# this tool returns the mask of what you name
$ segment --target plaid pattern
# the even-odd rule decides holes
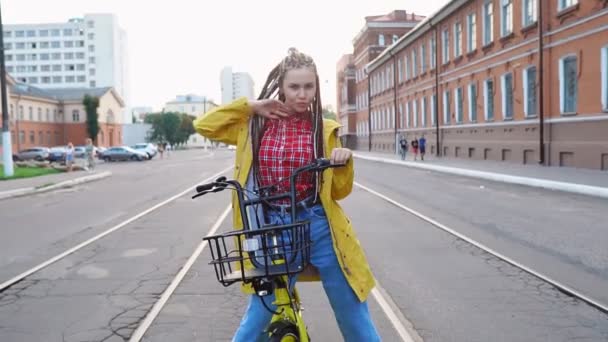
[[[312,162],[313,156],[312,123],[308,120],[295,116],[279,120],[266,120],[264,127],[264,134],[260,143],[259,158],[260,182],[261,187],[277,184],[275,193],[289,192],[289,175],[297,168]],[[314,191],[314,173],[306,172],[296,177],[296,200],[300,201],[311,195]],[[289,200],[280,200],[278,204],[289,204]]]

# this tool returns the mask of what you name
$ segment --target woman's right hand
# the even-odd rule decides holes
[[[276,119],[285,118],[290,116],[288,107],[282,102],[278,100],[272,99],[265,99],[263,100],[255,100],[249,101],[249,104],[255,114],[259,115],[265,118],[272,119]]]

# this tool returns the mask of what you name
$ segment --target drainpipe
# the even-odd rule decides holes
[[[367,105],[368,111],[368,151],[371,151],[372,147],[372,130],[371,121],[372,123],[371,116],[371,78],[366,68],[364,68],[364,71],[367,77],[368,81],[367,97],[368,97]]]
[[[394,130],[395,138],[394,136],[395,146],[395,154],[399,153],[398,149],[397,130],[397,112],[398,114],[397,107],[397,74],[396,57],[392,52],[390,49],[389,51],[388,51],[393,60],[393,78],[394,100],[394,111],[393,109],[394,115]]]
[[[439,66],[438,49],[439,43],[438,30],[437,26],[432,23],[432,20],[429,20],[430,29],[434,28],[435,42],[435,96],[434,106],[435,110],[436,138],[436,156],[439,157],[441,156],[440,138],[439,104]]]
[[[546,165],[545,159],[544,128],[544,80],[543,76],[544,66],[544,46],[543,42],[544,36],[543,7],[542,5],[543,1],[537,1],[538,11],[538,36],[539,45],[538,43],[539,53],[539,165]]]

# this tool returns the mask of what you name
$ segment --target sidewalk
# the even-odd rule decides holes
[[[77,171],[68,173],[66,172],[36,177],[16,179],[4,181],[0,181],[0,200],[8,198],[23,196],[53,190],[60,188],[68,187],[109,177],[113,174],[108,171],[97,171],[93,172]]]
[[[608,198],[608,172],[604,171],[572,168],[552,167],[545,167],[537,165],[526,165],[493,161],[470,160],[451,158],[438,158],[429,155],[425,156],[425,161],[421,161],[419,156],[417,161],[413,161],[413,154],[408,153],[406,161],[402,161],[398,155],[385,153],[354,151],[355,157],[361,159],[407,166],[426,170],[446,173],[501,182],[542,188],[586,195]]]

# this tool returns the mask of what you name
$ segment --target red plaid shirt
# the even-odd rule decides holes
[[[274,120],[266,120],[264,134],[260,144],[259,157],[260,185],[263,187],[276,184],[276,193],[282,193],[289,192],[289,175],[297,168],[310,163],[313,159],[312,121],[297,116],[293,116],[286,119]],[[296,200],[300,201],[311,195],[314,190],[314,173],[306,172],[296,177]],[[289,200],[280,200],[279,204],[289,204]]]

